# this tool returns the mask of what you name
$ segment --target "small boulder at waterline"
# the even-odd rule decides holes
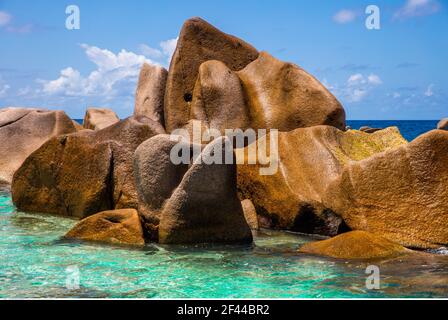
[[[114,210],[98,213],[82,220],[65,235],[65,238],[114,244],[137,245],[144,245],[145,241],[144,240],[143,231],[137,211],[133,209],[123,209],[119,210]]]
[[[1,143],[0,148],[0,184],[11,184],[14,172],[22,165],[26,158],[41,146],[48,140],[59,135],[71,133],[76,131],[75,127],[71,119],[62,111],[53,111],[42,109],[12,108],[0,109],[0,139]]]
[[[308,243],[302,246],[298,251],[302,253],[323,256],[340,259],[365,259],[390,258],[413,252],[398,244],[384,238],[378,235],[363,231],[351,231],[326,240]]]
[[[96,130],[100,130],[105,128],[120,121],[119,117],[115,113],[115,112],[110,109],[104,108],[88,108],[85,115],[83,123],[83,127],[86,129]]]
[[[249,226],[252,230],[259,230],[259,226],[257,214],[256,210],[251,200],[247,199],[246,199],[241,202],[245,218]]]
[[[437,129],[442,130],[448,130],[448,118],[445,118],[441,120],[440,121],[437,126]]]

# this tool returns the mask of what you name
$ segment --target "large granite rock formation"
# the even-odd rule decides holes
[[[167,70],[162,67],[145,63],[144,63],[141,70],[137,87],[135,101],[134,115],[140,116],[144,116],[164,126],[164,97],[167,78],[168,74]]]
[[[40,212],[65,215],[83,218],[101,211],[123,208],[137,208],[137,195],[133,175],[133,154],[136,148],[144,141],[153,136],[164,132],[160,125],[144,117],[133,117],[98,131],[85,130],[69,135],[64,135],[51,139],[25,160],[14,176],[12,186],[12,194],[13,200],[18,209],[33,212]]]
[[[0,184],[10,184],[14,173],[22,164],[25,159],[49,139],[59,135],[71,133],[76,131],[75,127],[70,118],[62,111],[52,111],[41,109],[11,108],[0,109],[0,155]]]
[[[85,115],[83,123],[83,127],[86,129],[96,130],[100,130],[105,128],[120,121],[119,117],[115,113],[115,112],[110,109],[104,108],[88,108]]]
[[[199,70],[201,64],[209,60],[217,60],[221,61],[229,68],[234,71],[240,70],[258,57],[258,53],[256,49],[242,40],[222,32],[200,18],[193,18],[186,21],[183,26],[178,40],[177,47],[172,59],[168,76],[165,97],[165,122],[167,131],[170,132],[187,124],[190,117],[190,104],[192,97]]]
[[[279,229],[286,229],[313,234],[334,235],[346,229],[340,217],[332,213],[322,202],[322,197],[329,183],[338,178],[346,164],[367,158],[375,154],[407,143],[400,134],[397,128],[390,128],[371,134],[355,131],[341,131],[331,126],[318,126],[279,133],[278,142],[278,149],[279,159],[277,172],[272,175],[260,175],[261,164],[253,165],[248,164],[247,155],[243,165],[238,165],[238,186],[242,199],[251,199],[257,210],[258,214],[270,221],[268,225],[261,226]],[[260,139],[266,140],[269,150],[270,134]]]
[[[177,136],[172,142],[169,135],[160,135],[150,139],[144,143],[136,150],[134,162],[136,180],[139,196],[139,210],[145,229],[150,240],[162,243],[176,244],[183,243],[243,243],[252,241],[250,229],[245,220],[243,210],[236,191],[236,164],[213,164],[211,160],[216,152],[228,152],[227,156],[233,159],[233,149],[224,149],[223,141],[229,141],[222,137],[205,146],[191,144]],[[172,152],[176,155],[185,153],[185,161],[181,163],[171,157]],[[195,157],[193,152],[197,152]],[[194,164],[189,165],[190,161]]]
[[[77,224],[65,235],[65,238],[114,244],[133,245],[144,245],[145,242],[142,228],[139,216],[136,210],[132,209],[123,209],[119,210],[115,210],[102,212],[91,216],[84,219]]]
[[[315,78],[298,66],[291,63],[286,63],[276,59],[267,53],[263,51],[256,60],[238,72],[247,98],[251,117],[251,127],[255,129],[262,128],[273,128],[282,131],[289,131],[297,128],[321,125],[328,125],[345,130],[345,111],[336,98]]]
[[[308,243],[302,246],[298,252],[303,253],[317,255],[340,259],[368,259],[391,258],[411,253],[413,252],[400,245],[375,234],[362,231],[352,231],[335,237],[330,239],[321,241]]]
[[[332,181],[324,198],[325,206],[342,217],[347,225],[354,230],[363,230],[375,233],[407,247],[420,248],[434,248],[448,245],[448,132],[440,130],[434,130],[419,137],[409,144],[375,155],[362,161],[349,163],[336,180]]]
[[[242,207],[237,195],[236,184],[236,164],[217,164],[211,163],[216,153],[221,152],[224,158],[229,152],[233,156],[233,149],[228,147],[227,138],[222,137],[215,140],[204,148],[200,157],[196,159],[183,178],[181,182],[165,205],[160,217],[159,232],[159,242],[167,244],[192,243],[252,243],[252,233],[245,219]]]

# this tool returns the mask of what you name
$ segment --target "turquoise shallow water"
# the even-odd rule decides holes
[[[143,249],[134,249],[61,241],[60,237],[65,234],[77,221],[60,217],[16,212],[8,192],[0,192],[0,298],[317,298],[448,297],[448,256],[430,256],[418,258],[368,262],[345,262],[295,254],[296,249],[301,244],[314,239],[301,235],[276,232],[260,232],[255,237],[255,245],[248,247],[233,246],[195,247],[149,245]],[[379,265],[381,273],[381,290],[367,290],[365,284],[366,279],[365,268],[371,264]],[[67,279],[73,278],[73,270],[79,270],[79,288],[67,286]]]

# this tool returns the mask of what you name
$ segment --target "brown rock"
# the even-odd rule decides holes
[[[359,129],[359,131],[361,131],[367,133],[372,133],[382,130],[381,128],[372,128],[368,126],[364,126]]]
[[[168,76],[165,97],[165,126],[168,132],[184,126],[188,122],[190,114],[190,103],[192,99],[194,86],[196,82],[200,65],[209,60],[215,60],[222,61],[230,70],[237,71],[242,69],[248,64],[258,57],[258,53],[256,49],[242,40],[222,32],[200,18],[192,18],[185,22],[181,31],[178,42],[177,47],[172,59]]]
[[[346,164],[364,159],[382,151],[400,146],[406,142],[399,133],[398,128],[390,128],[371,134],[355,131],[344,132],[330,126],[318,126],[307,128],[297,129],[290,132],[280,132],[278,139],[278,149],[279,159],[277,172],[272,175],[260,175],[260,165],[249,165],[246,157],[245,165],[238,165],[238,186],[242,199],[251,199],[259,216],[263,218],[263,226],[278,229],[286,229],[310,234],[335,235],[346,230],[341,218],[328,210],[322,202],[322,197],[329,183],[336,179],[341,173]],[[259,141],[266,140],[269,149],[270,135],[259,139]]]
[[[167,78],[168,74],[167,70],[162,67],[145,63],[144,63],[141,70],[136,93],[134,115],[139,115],[144,116],[164,126],[164,97]]]
[[[259,227],[257,213],[255,208],[251,200],[247,199],[246,199],[241,202],[245,218],[249,226],[252,230],[259,230]]]
[[[252,235],[244,216],[243,210],[236,191],[236,164],[207,164],[213,158],[213,154],[218,148],[226,153],[231,152],[233,155],[233,149],[225,148],[227,138],[221,137],[209,144],[187,172],[181,182],[165,205],[160,217],[159,232],[159,242],[167,244],[206,243],[252,243]]]
[[[442,130],[448,130],[448,118],[445,118],[441,120],[438,124],[437,129]]]
[[[119,117],[112,110],[105,108],[88,108],[85,115],[84,119],[83,126],[86,129],[96,130],[100,130],[105,128],[120,121]]]
[[[65,238],[116,244],[135,245],[144,245],[145,241],[144,240],[143,231],[137,211],[133,209],[123,209],[119,210],[115,210],[98,213],[82,220],[65,235]]]
[[[0,109],[0,141],[2,142],[0,146],[0,184],[10,184],[14,173],[22,164],[25,159],[49,139],[58,135],[70,133],[76,131],[71,119],[62,111],[52,111],[41,109],[11,108]]]
[[[251,119],[251,127],[255,129],[262,128],[273,128],[282,131],[289,131],[297,128],[321,125],[328,125],[345,130],[345,111],[336,98],[317,80],[301,68],[291,63],[286,63],[276,59],[267,53],[262,51],[257,59],[238,73],[248,100]]]
[[[81,218],[106,210],[125,208],[137,208],[137,195],[133,175],[133,164],[132,160],[135,149],[144,141],[153,136],[164,132],[160,125],[144,117],[137,118],[133,117],[98,131],[85,130],[69,135],[61,136],[51,139],[29,157],[17,171],[13,178],[12,189],[12,199],[19,210],[66,215]]]
[[[222,62],[214,60],[205,62],[200,66],[198,78],[195,87],[193,95],[192,110],[191,118],[202,121],[207,127],[220,130],[223,135],[225,129],[236,129],[238,128],[245,129],[250,127],[250,116],[248,108],[246,107],[244,93],[238,75],[232,71]]]
[[[354,231],[342,234],[330,239],[316,242],[308,243],[302,246],[298,252],[303,253],[317,255],[340,259],[367,259],[390,258],[413,252],[400,245],[390,241],[378,235],[362,231]]]
[[[86,130],[81,124],[74,120],[72,120],[72,122],[76,130],[77,131]]]
[[[347,225],[354,230],[363,230],[375,233],[406,247],[419,248],[435,248],[448,244],[448,164],[447,158],[448,146],[448,132],[440,130],[435,130],[419,137],[409,144],[373,156],[362,161],[349,163],[340,176],[329,185],[328,191],[324,197],[325,205],[343,218]]]
[[[170,153],[172,149],[179,141],[170,139],[175,136],[165,135],[158,135],[149,139],[140,145],[135,152],[134,157],[134,168],[136,183],[138,194],[138,210],[144,224],[148,239],[154,241],[158,241],[158,228],[161,212],[165,203],[171,196],[173,192],[181,182],[183,177],[188,170],[189,164],[174,164],[170,159]],[[188,143],[184,143],[186,150],[191,150],[193,146]]]

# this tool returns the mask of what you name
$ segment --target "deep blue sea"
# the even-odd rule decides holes
[[[439,120],[378,120],[348,120],[346,124],[354,129],[358,129],[363,126],[367,126],[377,128],[385,128],[395,126],[399,128],[401,133],[406,140],[411,141],[420,135],[424,133],[432,130],[437,128],[437,124]],[[73,119],[76,121],[82,125],[83,119]]]

